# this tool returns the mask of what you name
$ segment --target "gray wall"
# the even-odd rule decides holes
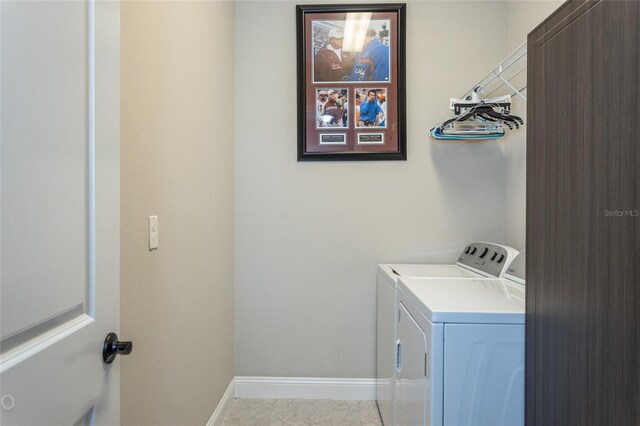
[[[512,132],[504,140],[504,146],[506,170],[505,179],[505,243],[519,250],[524,250],[525,246],[526,192],[526,126],[525,129],[516,132]],[[561,5],[564,1],[556,0],[547,1],[507,1],[507,51],[511,52],[527,39],[527,34]],[[526,120],[526,103],[516,96],[513,106],[514,113]],[[513,82],[518,89],[526,86],[526,71],[516,78]]]
[[[361,162],[297,163],[296,158],[296,53],[295,2],[237,2],[235,24],[236,37],[235,216],[235,342],[237,375],[322,377],[374,377],[375,347],[376,265],[381,262],[454,262],[460,249],[471,240],[504,241],[505,230],[504,187],[505,167],[501,142],[465,143],[433,143],[426,137],[430,127],[449,117],[448,98],[460,96],[502,59],[506,50],[506,6],[501,2],[408,2],[407,47],[408,162]]]
[[[122,56],[121,89],[122,108],[121,269],[122,338],[134,340],[134,352],[122,361],[122,425],[201,425],[207,422],[233,376],[233,224],[234,42],[234,4],[230,2],[127,2],[122,2]],[[148,252],[148,215],[159,215],[159,250]]]

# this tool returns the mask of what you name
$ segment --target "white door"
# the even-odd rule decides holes
[[[3,425],[32,425],[119,424],[119,359],[107,366],[102,360],[102,344],[108,332],[119,330],[119,6],[116,2],[49,1],[0,1],[1,188],[0,376],[1,420]]]

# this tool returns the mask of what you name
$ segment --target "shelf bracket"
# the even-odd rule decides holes
[[[527,99],[526,96],[524,96],[520,90],[519,90],[509,82],[509,81],[502,77],[502,75],[498,74],[497,73],[497,77],[505,84],[514,91],[514,94],[520,96],[526,103]]]

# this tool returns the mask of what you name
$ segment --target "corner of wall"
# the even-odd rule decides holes
[[[121,363],[122,374],[121,391],[121,424],[205,424],[234,376],[233,326],[234,128],[234,43],[229,40],[234,31],[234,1],[192,2],[136,2],[122,2],[121,13],[121,265],[121,334],[135,342],[136,350]],[[150,214],[159,216],[159,249],[149,252],[147,242],[147,218]],[[172,341],[170,353],[166,341]]]

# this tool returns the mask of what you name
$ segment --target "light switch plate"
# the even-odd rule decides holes
[[[158,248],[158,216],[149,216],[149,250],[153,250]]]

